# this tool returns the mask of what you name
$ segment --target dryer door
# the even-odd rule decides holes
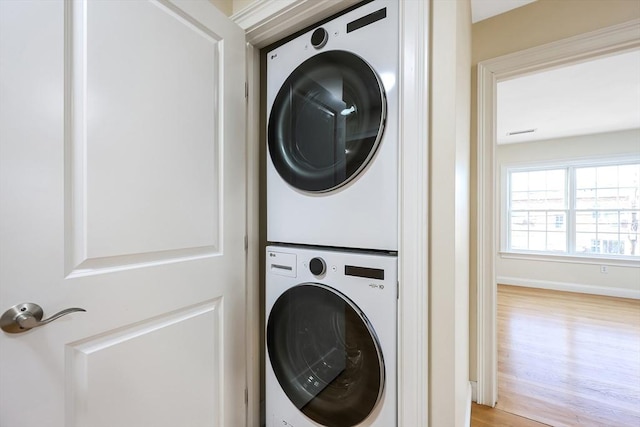
[[[384,88],[378,76],[368,63],[356,55],[343,51],[327,51],[310,58],[293,71],[280,89],[274,101],[268,122],[268,146],[273,165],[283,179],[297,189],[312,192],[325,192],[341,186],[357,176],[372,158],[382,137],[386,112],[386,101]]]
[[[271,365],[280,385],[293,404],[307,416],[321,425],[336,427],[349,427],[360,423],[369,416],[380,400],[384,386],[384,366],[381,348],[372,327],[363,313],[346,296],[327,286],[314,283],[306,283],[290,289],[280,296],[270,312],[267,327],[267,348]]]

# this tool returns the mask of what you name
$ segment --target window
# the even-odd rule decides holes
[[[507,168],[506,241],[507,251],[518,252],[527,251],[554,254],[618,257],[640,257],[640,248],[637,243],[640,211],[640,163],[620,163],[613,164],[593,164],[543,168]]]

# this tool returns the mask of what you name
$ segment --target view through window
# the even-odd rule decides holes
[[[541,169],[508,169],[508,212],[507,249],[511,251],[527,251],[581,255],[632,257],[640,257],[640,249],[637,244],[640,207],[640,162],[614,164],[588,165],[575,165]]]

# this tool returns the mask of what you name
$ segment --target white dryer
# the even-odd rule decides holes
[[[265,373],[266,427],[294,426],[299,427],[393,427],[397,426],[396,369],[397,257],[393,255],[278,246],[269,246],[266,252],[266,365]]]
[[[267,240],[271,242],[397,251],[398,161],[398,1],[375,0],[320,25],[267,53],[267,96],[268,118],[267,141]]]

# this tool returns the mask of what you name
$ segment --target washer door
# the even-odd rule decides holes
[[[280,296],[270,312],[267,327],[267,348],[271,365],[280,385],[292,403],[308,417],[324,426],[337,427],[349,427],[361,423],[373,411],[380,399],[384,388],[384,365],[381,349],[375,333],[365,316],[346,296],[327,286],[314,283],[306,283],[290,289]]]
[[[274,101],[268,124],[268,145],[271,158],[276,170],[285,181],[297,189],[312,192],[325,192],[341,186],[357,176],[362,171],[373,156],[382,136],[386,114],[386,101],[384,88],[375,71],[361,57],[345,51],[327,51],[308,59],[295,69],[280,89]]]

